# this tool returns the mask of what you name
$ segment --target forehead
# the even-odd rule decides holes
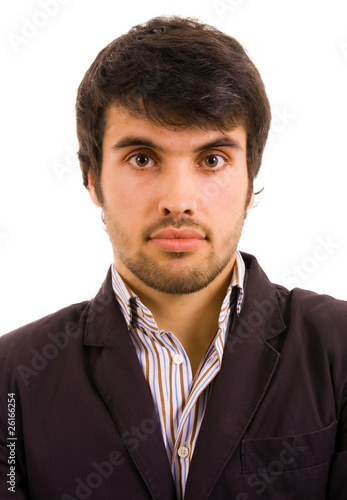
[[[202,144],[212,142],[218,139],[226,138],[225,145],[231,145],[233,144],[242,150],[246,150],[247,134],[244,126],[240,124],[228,129],[206,128],[201,128],[193,125],[185,127],[167,127],[163,125],[157,124],[145,117],[139,116],[135,116],[123,108],[116,106],[111,106],[106,110],[105,117],[105,124],[103,142],[103,147],[113,147],[113,144],[134,145],[136,137],[141,143],[141,139],[146,139],[148,143],[152,140],[157,144],[161,144],[165,147],[176,146],[179,144],[183,144],[190,148],[198,147],[200,142]]]

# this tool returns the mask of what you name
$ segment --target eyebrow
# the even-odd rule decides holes
[[[145,138],[132,136],[131,136],[123,138],[119,141],[113,146],[112,145],[112,150],[114,150],[135,146],[142,146],[157,150],[159,151],[163,151],[163,148],[156,144],[150,140]]]
[[[165,150],[160,146],[149,139],[143,137],[137,136],[129,136],[119,140],[117,143],[112,146],[112,150],[116,151],[116,150],[135,146],[139,146],[146,147],[162,152]],[[231,147],[240,150],[244,150],[240,142],[233,138],[223,135],[222,136],[201,145],[194,150],[194,152],[200,152],[204,150],[211,149],[219,147]]]

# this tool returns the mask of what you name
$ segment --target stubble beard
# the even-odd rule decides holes
[[[206,287],[223,271],[235,254],[247,213],[246,209],[239,217],[233,229],[223,242],[222,249],[223,255],[219,255],[213,245],[214,238],[212,230],[203,226],[204,231],[208,234],[206,243],[211,249],[203,262],[194,263],[190,262],[191,258],[190,252],[165,252],[168,258],[161,262],[148,252],[139,249],[133,256],[127,255],[127,250],[130,246],[130,241],[125,230],[121,227],[120,223],[113,218],[106,206],[104,206],[103,219],[113,249],[118,257],[130,272],[146,285],[160,292],[171,294],[189,294],[197,292]],[[202,225],[188,219],[178,222],[173,219],[167,219],[159,223],[161,228],[168,227],[188,227],[193,228],[202,227]],[[151,243],[145,239],[143,234],[143,245],[148,247]],[[149,229],[143,233],[149,233]]]

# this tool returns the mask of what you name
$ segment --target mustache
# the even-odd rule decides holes
[[[212,228],[198,221],[193,220],[188,218],[180,219],[176,219],[172,217],[168,217],[150,225],[143,229],[141,234],[142,238],[146,240],[150,239],[151,235],[152,234],[162,229],[170,228],[181,229],[179,228],[199,229],[205,236],[207,240],[213,239],[214,234]]]

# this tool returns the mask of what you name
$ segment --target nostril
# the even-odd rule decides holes
[[[171,215],[175,217],[185,214],[190,216],[195,214],[197,208],[194,200],[192,200],[190,196],[183,196],[178,193],[177,195],[171,191],[170,194],[162,198],[159,202],[158,208],[161,215],[168,216],[166,215]]]
[[[171,210],[167,208],[162,208],[161,210],[161,214],[165,216],[170,215],[171,215],[174,217],[176,217],[182,214],[189,215],[193,215],[193,211],[190,209],[181,210],[177,210],[173,209]]]

